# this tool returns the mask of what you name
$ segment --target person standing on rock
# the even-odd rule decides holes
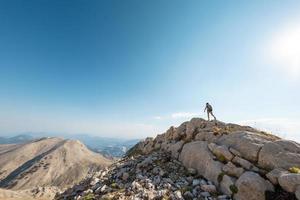
[[[210,116],[211,114],[214,118],[215,121],[216,119],[216,118],[213,113],[213,109],[211,105],[208,103],[207,102],[204,110],[204,112],[207,111],[208,121],[210,121]]]

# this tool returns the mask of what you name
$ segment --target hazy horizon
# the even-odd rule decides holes
[[[300,56],[300,1],[249,1],[245,2],[233,1],[167,1],[101,1],[89,0],[60,1],[16,0],[16,1],[0,1],[0,135],[34,132],[74,134],[83,133],[105,137],[118,138],[142,138],[162,133],[170,126],[177,126],[193,117],[207,118],[203,110],[206,102],[211,102],[216,116],[221,121],[249,125],[275,133],[284,138],[300,141]]]

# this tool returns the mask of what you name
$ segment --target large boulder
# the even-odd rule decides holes
[[[279,185],[285,190],[289,192],[295,192],[298,185],[300,185],[300,174],[288,173],[289,174],[285,173],[287,174],[282,174],[278,179]]]
[[[196,169],[199,174],[203,176],[207,179],[213,181],[217,186],[218,184],[218,177],[222,172],[223,163],[213,160],[214,156],[213,155],[208,148],[208,143],[204,141],[194,141],[196,142],[191,142],[184,145],[180,154],[179,159],[183,164],[186,168],[192,168]]]
[[[281,168],[288,169],[291,167],[300,166],[300,144],[297,143],[293,141],[285,140],[279,140],[274,142],[270,142],[264,145],[261,150],[259,156],[258,164],[263,168],[272,169],[277,168]]]
[[[268,138],[265,136],[255,133],[245,131],[243,132],[234,132],[227,135],[224,135],[218,139],[217,144],[225,145],[229,147],[232,147],[241,153],[242,157],[248,160],[255,162],[258,160],[258,153],[263,146],[264,144],[268,142]]]
[[[237,192],[234,196],[234,199],[239,200],[265,200],[265,191],[274,191],[274,188],[272,184],[261,177],[259,174],[252,172],[247,171],[242,175],[240,177],[236,182]]]

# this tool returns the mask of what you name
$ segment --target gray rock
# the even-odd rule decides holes
[[[229,188],[233,185],[235,185],[236,179],[227,175],[224,175],[221,182],[220,183],[220,188],[223,193],[230,196],[232,193],[231,189]]]
[[[288,171],[281,168],[277,168],[273,170],[266,174],[266,176],[270,181],[273,185],[277,185],[278,183],[278,178],[283,174],[289,173],[288,172]]]
[[[184,143],[184,141],[180,141],[174,144],[169,145],[168,151],[172,153],[170,154],[176,159],[178,159],[178,157],[182,148],[182,147]]]
[[[298,186],[297,186],[296,190],[295,195],[298,200],[300,200],[300,185]]]
[[[222,170],[227,174],[231,176],[234,176],[238,178],[239,177],[244,173],[244,169],[240,167],[236,167],[232,162],[228,162],[227,164],[223,166]]]
[[[208,143],[208,147],[212,152],[218,159],[223,159],[221,160],[222,162],[226,160],[228,161],[231,161],[234,156],[233,155],[228,149],[229,148],[223,145],[223,146],[216,145],[215,143],[210,143],[209,145]]]
[[[209,192],[202,192],[199,194],[203,197],[210,197],[211,196]]]
[[[179,159],[183,164],[186,168],[193,168],[197,169],[198,173],[205,177],[207,179],[212,180],[217,186],[218,182],[218,176],[222,171],[223,164],[213,159],[213,155],[209,150],[207,146],[207,142],[201,141],[198,141],[194,142],[188,143],[184,145],[179,157]]]
[[[247,171],[249,172],[246,172],[242,175],[239,178],[236,182],[236,186],[238,190],[237,194],[234,195],[234,199],[239,200],[265,200],[265,191],[274,191],[274,188],[272,184],[264,179],[256,173]]]
[[[182,193],[178,190],[174,192],[174,194],[176,198],[181,200],[182,198],[183,200]]]
[[[253,166],[253,164],[247,160],[244,159],[237,156],[235,156],[232,161],[234,163],[239,165],[248,170],[250,170]]]
[[[194,186],[200,185],[201,181],[198,179],[194,179],[192,183],[193,187]]]
[[[281,187],[285,190],[289,192],[295,192],[296,190],[296,188],[299,184],[300,186],[300,174],[290,173],[286,174],[282,174],[278,179],[278,182]]]
[[[297,143],[292,141],[286,140],[279,140],[274,142],[270,142],[264,145],[260,152],[259,157],[258,164],[263,168],[271,169],[278,168],[288,169],[295,166],[300,166],[300,144]]]
[[[258,160],[258,153],[263,146],[264,144],[268,142],[268,138],[263,136],[256,133],[254,133],[245,131],[243,132],[235,132],[228,135],[223,135],[217,142],[217,144],[225,145],[229,147],[229,146],[235,149],[241,153],[242,157],[248,160],[255,162]]]
[[[204,191],[211,193],[216,193],[217,192],[216,187],[217,186],[211,185],[201,185],[201,189]]]

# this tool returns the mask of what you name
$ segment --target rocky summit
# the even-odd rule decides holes
[[[219,200],[223,199],[244,200],[300,200],[300,145],[294,141],[285,140],[271,134],[257,130],[251,127],[225,123],[218,121],[209,122],[199,118],[193,118],[192,120],[185,122],[178,127],[171,127],[164,133],[158,135],[154,138],[147,138],[140,142],[127,152],[126,156],[109,167],[99,171],[94,175],[62,193],[56,195],[56,199],[122,199],[126,200],[159,199],[166,199],[179,200],[184,199],[199,200]]]

